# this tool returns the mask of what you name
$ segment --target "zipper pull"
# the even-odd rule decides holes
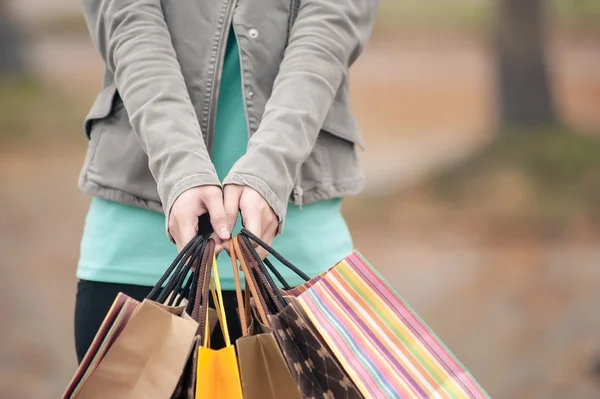
[[[293,190],[294,204],[300,208],[301,210],[302,206],[302,202],[303,190],[300,186],[296,186]]]

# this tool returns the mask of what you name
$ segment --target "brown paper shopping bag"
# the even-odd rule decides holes
[[[199,237],[188,244],[171,265],[149,295],[141,304],[121,294],[117,299],[71,383],[63,395],[63,399],[124,398],[139,398],[170,399],[179,381],[191,351],[194,340],[198,330],[198,323],[185,315],[186,306],[176,294],[181,292],[183,283],[189,276],[191,267],[202,255],[206,240]]]
[[[83,398],[170,398],[181,376],[197,331],[197,323],[181,318],[183,307],[179,313],[149,300],[144,300],[137,311],[128,322],[125,328],[96,369],[92,377],[82,388],[78,397]]]
[[[241,250],[240,244],[235,236],[230,248],[240,321],[242,328],[243,336],[236,341],[244,399],[276,399],[280,398],[293,399],[301,399],[300,393],[289,371],[285,360],[276,341],[271,328],[267,325],[266,310],[263,306],[264,301],[258,299],[259,292],[251,273],[243,257],[237,255]],[[237,263],[238,259],[244,273],[246,284],[246,301],[243,300]],[[249,312],[250,306],[250,291],[255,297],[258,312]]]
[[[141,303],[121,293],[119,293],[112,305],[88,350],[64,394],[62,398],[68,398],[75,397],[79,392],[81,386],[90,376],[121,332],[134,312],[135,312]]]

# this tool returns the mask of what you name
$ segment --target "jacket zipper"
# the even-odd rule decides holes
[[[217,63],[215,66],[215,71],[209,104],[208,122],[207,145],[210,154],[212,152],[217,120],[216,115],[218,104],[219,95],[227,46],[230,31],[233,18],[233,14],[237,0],[225,0],[228,2],[224,21],[217,50]]]
[[[221,81],[226,46],[222,44],[227,42],[232,21],[233,11],[236,0],[232,0],[228,11],[227,20],[227,31],[222,33],[222,38],[219,49],[220,53],[216,83],[213,87],[213,91],[210,105],[217,103],[218,99],[218,94]],[[294,187],[292,193],[294,204],[301,209],[303,202],[303,190],[300,185],[301,181],[301,172],[298,170],[297,178],[297,182]],[[297,15],[298,9],[298,0],[291,0],[290,7],[290,13],[287,36],[287,42],[289,42],[291,31]],[[208,113],[214,120],[211,125],[213,130],[208,136],[209,148],[212,150],[213,135],[216,130],[216,118],[213,113]],[[246,118],[248,118],[247,100],[245,94],[243,97]],[[242,87],[245,88],[244,76],[242,73]],[[248,125],[248,137],[250,137],[250,128]],[[243,62],[240,56],[240,64]],[[237,34],[234,27],[234,34]],[[241,57],[241,48],[240,50],[240,55]]]
[[[291,33],[298,11],[299,0],[291,0],[290,9],[290,14],[288,26],[288,41],[291,34]]]
[[[301,209],[303,202],[303,190],[301,186],[302,179],[301,172],[301,167],[300,167],[297,174],[297,179],[292,191],[293,203]],[[291,35],[292,29],[296,19],[300,0],[291,0],[290,7],[290,14],[288,23],[288,27],[286,47]]]

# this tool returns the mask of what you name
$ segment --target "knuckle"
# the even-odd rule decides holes
[[[216,196],[220,197],[222,195],[222,191],[220,187],[212,185],[208,185],[210,186],[205,186],[205,188],[207,195],[214,197]]]
[[[211,202],[215,202],[222,201],[223,199],[221,192],[217,191],[212,191],[206,195],[205,198],[207,201]]]
[[[237,217],[237,212],[232,210],[228,210],[227,212],[226,210],[226,216],[228,219],[232,219],[236,217]]]
[[[222,193],[220,188],[216,186],[202,186],[198,193],[198,196],[202,199],[206,201],[211,201],[216,199],[222,197]]]
[[[223,191],[229,194],[229,193],[233,193],[241,190],[241,186],[232,184],[227,184],[223,189]]]
[[[227,215],[226,213],[221,211],[222,212],[216,212],[215,214],[211,215],[213,219],[213,220],[220,221],[220,222],[225,220],[227,219]]]

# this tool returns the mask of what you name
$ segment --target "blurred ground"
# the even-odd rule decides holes
[[[346,211],[356,239],[356,245],[455,352],[494,398],[600,398],[600,375],[592,373],[600,360],[600,236],[593,227],[571,235],[571,227],[550,239],[512,230],[508,233],[495,230],[468,207],[456,208],[453,203],[423,196],[418,185],[431,174],[447,168],[488,143],[495,120],[494,71],[491,44],[480,36],[461,32],[427,34],[422,32],[378,33],[365,55],[353,70],[353,103],[369,148],[363,157],[369,184],[364,195],[347,203]],[[30,141],[4,145],[0,148],[0,315],[4,328],[0,329],[0,399],[57,398],[73,372],[72,322],[78,242],[88,199],[77,191],[76,179],[84,154],[84,137],[76,124],[65,131],[49,122],[49,128]],[[600,36],[556,31],[551,42],[551,65],[562,115],[569,124],[583,131],[600,132]],[[81,120],[100,83],[100,62],[85,38],[60,36],[34,42],[30,54],[51,95],[73,97],[72,109]],[[514,184],[500,190],[498,201],[510,208]]]

